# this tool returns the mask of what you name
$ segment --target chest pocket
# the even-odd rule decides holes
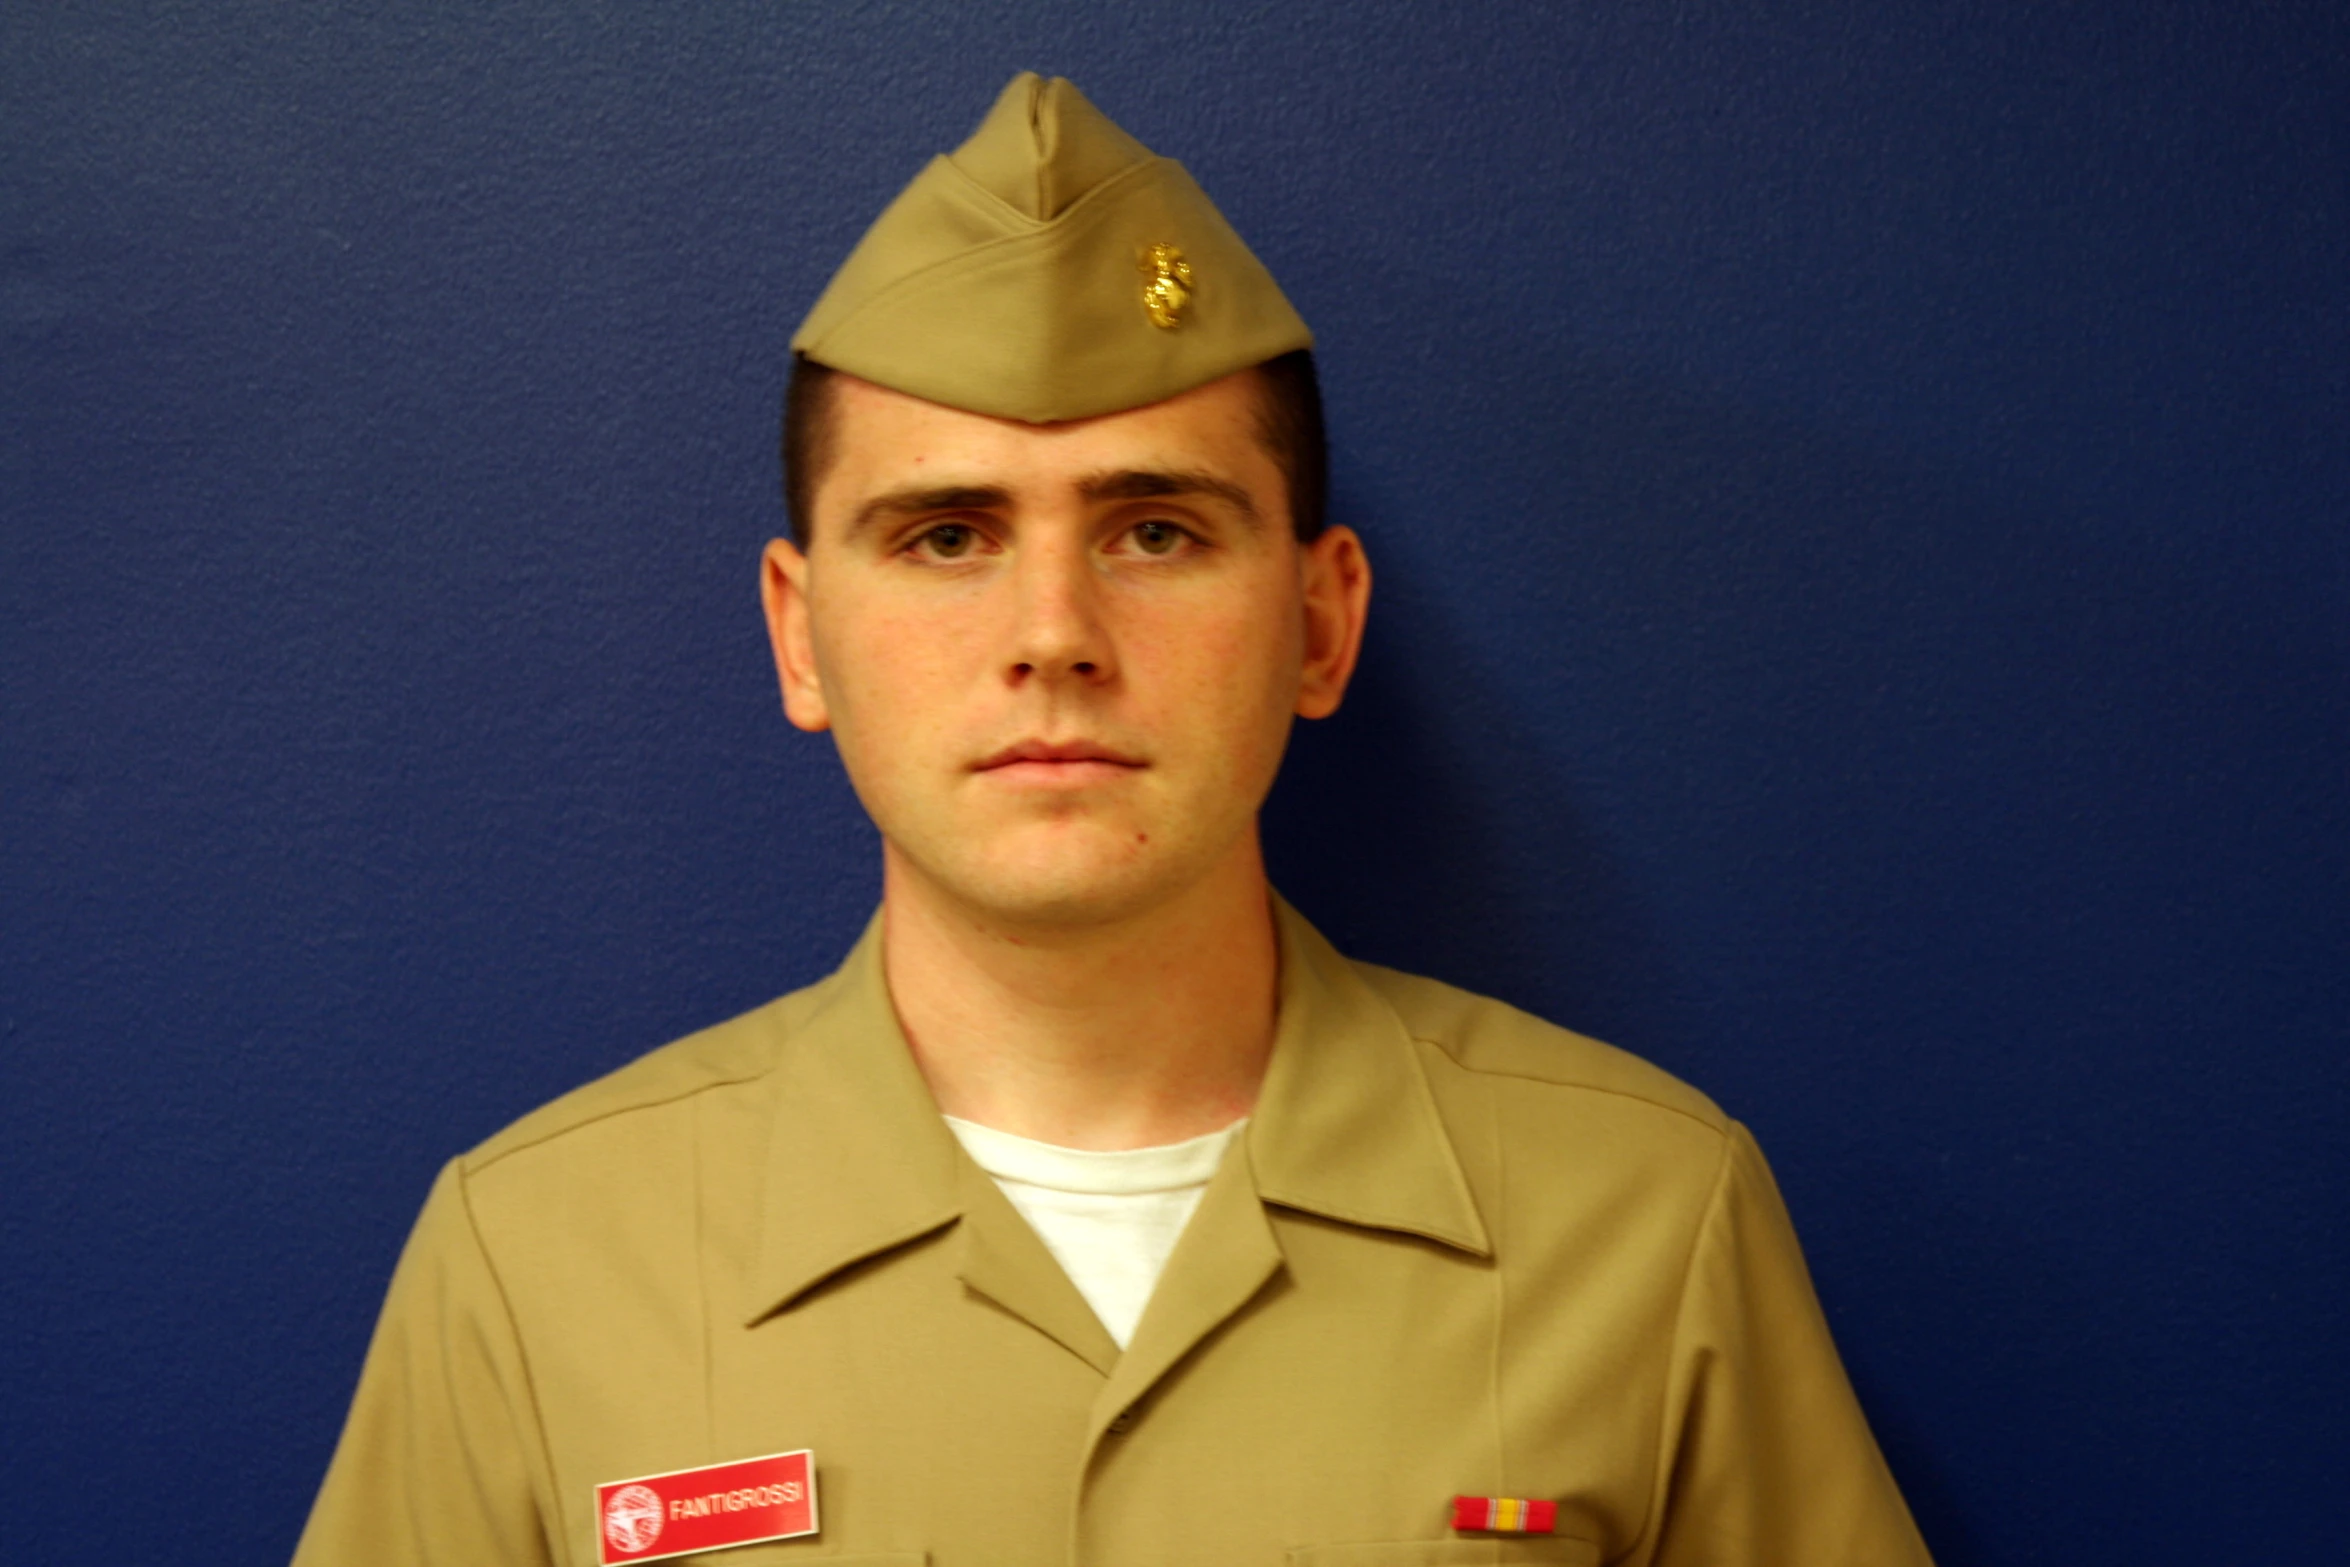
[[[1513,1563],[1529,1567],[1599,1567],[1601,1557],[1597,1543],[1572,1537],[1519,1535],[1418,1541],[1357,1543],[1302,1547],[1286,1553],[1288,1567],[1507,1567]]]

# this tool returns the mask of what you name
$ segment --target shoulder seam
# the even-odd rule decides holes
[[[1529,1083],[1544,1087],[1598,1094],[1624,1099],[1690,1120],[1721,1137],[1728,1138],[1735,1120],[1716,1106],[1719,1122],[1655,1097],[1588,1082],[1567,1081],[1470,1065],[1449,1049],[1443,1041],[1414,1034],[1414,1041],[1436,1050],[1461,1071],[1481,1077]]]
[[[491,1145],[503,1142],[511,1133],[512,1128],[499,1132],[460,1158],[461,1167],[468,1177],[487,1171],[507,1158],[619,1116],[674,1104],[712,1090],[757,1080],[773,1068],[769,1067],[733,1076],[714,1077],[663,1094],[647,1096],[595,1111],[486,1153]]]

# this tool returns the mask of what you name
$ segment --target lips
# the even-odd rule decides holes
[[[991,771],[1026,764],[1048,767],[1065,765],[1074,767],[1083,764],[1137,769],[1145,764],[1138,758],[1107,746],[1085,741],[1054,743],[1022,741],[990,755],[977,765],[976,771]]]

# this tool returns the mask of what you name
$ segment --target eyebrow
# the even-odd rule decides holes
[[[870,499],[859,508],[846,531],[846,537],[856,537],[877,523],[938,512],[999,509],[1010,505],[1010,492],[991,486],[962,485],[898,490]]]
[[[1149,499],[1193,495],[1212,496],[1229,504],[1252,530],[1262,527],[1262,519],[1253,498],[1239,484],[1199,470],[1172,470],[1124,470],[1087,476],[1079,481],[1080,494],[1090,501]]]
[[[1188,469],[1129,469],[1090,474],[1077,481],[1080,495],[1089,502],[1153,499],[1198,495],[1212,496],[1231,506],[1251,530],[1262,528],[1262,517],[1252,497],[1241,486],[1214,474]],[[875,525],[889,521],[960,510],[996,510],[1011,507],[1014,497],[1004,488],[981,485],[950,485],[934,487],[912,487],[885,493],[860,505],[847,530],[847,537],[857,537]]]

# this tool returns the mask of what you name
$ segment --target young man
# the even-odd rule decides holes
[[[648,1057],[517,1124],[443,1173],[404,1258],[300,1561],[596,1564],[732,1551],[732,1560],[976,1563],[1919,1563],[1926,1557],[1843,1377],[1769,1176],[1750,1139],[1702,1096],[1632,1058],[1448,986],[1348,963],[1268,888],[1255,826],[1293,718],[1334,711],[1354,667],[1371,581],[1358,539],[1319,520],[1320,438],[1303,322],[1188,177],[1120,132],[1064,83],[1018,77],[968,144],[934,163],[876,224],[803,327],[786,431],[796,539],[769,546],[761,583],[787,715],[831,735],[884,841],[883,909],[832,979]]]

